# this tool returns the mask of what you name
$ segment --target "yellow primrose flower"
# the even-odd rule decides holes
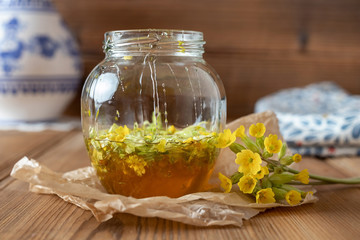
[[[303,183],[304,184],[308,184],[309,182],[309,174],[307,169],[305,169],[303,170],[297,174],[295,174],[295,179]]]
[[[295,205],[299,204],[302,198],[301,197],[301,193],[297,191],[293,190],[290,190],[290,191],[286,193],[285,198],[287,202],[291,205]]]
[[[302,156],[299,154],[294,154],[292,158],[292,160],[296,163],[300,162],[302,160]]]
[[[235,136],[241,138],[242,138],[246,137],[245,132],[245,127],[242,125],[234,131]]]
[[[127,135],[131,132],[130,131],[126,125],[124,125],[124,127],[121,126],[116,129],[115,132],[117,134],[115,138],[115,141],[123,142],[126,136]]]
[[[159,152],[165,152],[166,150],[165,151],[166,140],[165,139],[161,139],[159,143],[158,143],[156,147]]]
[[[98,151],[95,149],[94,149],[92,153],[93,158],[98,160],[98,161],[103,159],[104,158],[102,152]]]
[[[176,129],[172,124],[168,129],[167,131],[171,134],[174,134],[176,131]]]
[[[189,137],[189,138],[183,141],[183,143],[192,143],[194,141],[192,137]]]
[[[132,60],[133,58],[133,56],[124,56],[123,59],[126,60]]]
[[[259,154],[257,153],[252,152],[251,150],[246,149],[236,154],[236,158],[235,161],[239,166],[240,164],[238,171],[244,173],[245,175],[247,174],[256,175],[261,169],[261,165],[262,161]]]
[[[132,155],[125,159],[125,161],[128,165],[129,168],[133,169],[135,173],[139,176],[142,176],[144,173],[145,175],[145,167],[147,166],[147,162],[142,158],[136,155]]]
[[[257,123],[256,125],[252,124],[249,129],[249,134],[254,137],[259,138],[261,138],[264,134],[266,130],[265,125],[262,123]]]
[[[246,193],[251,194],[253,191],[256,185],[257,181],[253,176],[249,175],[243,175],[245,176],[241,177],[238,183],[238,185],[240,189],[243,193]]]
[[[218,177],[221,182],[221,185],[220,183],[221,188],[223,188],[225,193],[229,193],[230,192],[232,187],[232,183],[231,179],[230,179],[224,175],[219,172]]]
[[[278,139],[277,135],[269,134],[269,136],[265,138],[264,142],[267,152],[272,153],[278,153],[280,150],[282,146],[282,141]]]
[[[232,134],[230,130],[231,129],[226,129],[222,132],[224,133],[220,133],[217,139],[217,144],[214,145],[218,148],[225,148],[229,146],[234,142],[235,142],[236,138],[235,134]]]
[[[275,197],[275,195],[271,188],[265,188],[267,189],[262,189],[257,192],[256,195],[256,203],[261,204],[274,203],[275,201],[274,195]]]
[[[267,167],[265,166],[261,166],[261,170],[255,175],[253,176],[259,180],[263,178],[264,176],[269,174],[269,171]]]

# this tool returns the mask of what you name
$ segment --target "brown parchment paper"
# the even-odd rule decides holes
[[[220,155],[215,167],[214,173],[209,182],[216,186],[214,191],[194,193],[183,196],[179,198],[157,197],[152,197],[140,199],[118,195],[108,194],[101,186],[92,167],[87,167],[64,173],[58,173],[53,171],[34,160],[24,157],[15,164],[11,173],[11,176],[20,180],[30,183],[30,191],[37,193],[48,194],[55,194],[64,200],[74,204],[86,210],[90,210],[98,221],[105,221],[111,219],[115,213],[127,213],[143,217],[158,217],[193,225],[201,226],[224,225],[229,225],[242,226],[243,219],[249,219],[265,209],[281,206],[289,206],[281,203],[265,204],[256,204],[253,199],[241,193],[234,187],[234,192],[228,193],[224,193],[220,192],[218,187],[219,183],[217,176],[219,171],[226,175],[231,175],[237,170],[237,166],[234,161],[236,155],[226,148]],[[238,119],[230,123],[227,127],[233,131],[241,125],[244,125],[247,130],[252,123],[263,122],[267,129],[267,133],[272,133],[281,136],[279,130],[277,118],[274,113],[270,112],[249,115]],[[308,194],[305,199],[301,204],[314,202],[318,199],[315,196]]]

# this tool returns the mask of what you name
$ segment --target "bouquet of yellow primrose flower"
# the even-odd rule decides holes
[[[238,171],[229,177],[219,173],[218,177],[222,183],[220,185],[226,194],[231,191],[233,185],[237,184],[241,192],[251,195],[256,199],[256,203],[262,204],[278,202],[286,202],[290,205],[297,205],[305,198],[307,194],[313,194],[313,192],[305,192],[294,186],[299,185],[305,185],[334,184],[338,183],[345,184],[360,184],[360,178],[344,179],[333,178],[311,174],[306,170],[298,171],[288,166],[294,163],[301,162],[302,158],[301,154],[287,155],[287,145],[279,139],[277,135],[269,134],[268,136],[264,136],[266,129],[263,123],[251,124],[248,132],[250,136],[245,133],[245,127],[242,125],[233,132],[228,129],[219,134],[216,147],[221,148],[229,147],[236,155],[235,163],[239,165]],[[235,143],[236,138],[240,138],[243,144]]]

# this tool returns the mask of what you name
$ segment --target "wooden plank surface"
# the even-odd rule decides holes
[[[89,73],[104,57],[101,46],[104,32],[113,30],[157,28],[197,30],[204,32],[206,42],[205,49],[205,59],[220,75],[224,83],[228,99],[228,116],[233,119],[253,112],[255,103],[257,99],[278,90],[289,87],[305,86],[310,83],[324,81],[333,81],[353,94],[360,94],[360,1],[356,0],[238,0],[217,1],[213,0],[152,0],[115,1],[107,0],[54,0],[55,4],[79,41],[85,67],[84,80]],[[67,112],[78,116],[80,93]]]
[[[273,50],[300,50],[302,45],[301,34],[306,34],[308,38],[307,50],[326,51],[359,51],[359,45],[360,33],[358,29],[360,16],[359,11],[360,3],[355,0],[334,0],[330,2],[325,0],[275,0],[270,2],[265,0],[229,0],[225,1],[207,0],[192,1],[188,0],[154,0],[150,2],[145,0],[125,1],[127,0],[112,1],[94,0],[90,1],[82,0],[73,1],[69,0],[54,0],[55,4],[80,41],[83,51],[87,53],[101,53],[99,46],[103,40],[104,32],[112,30],[139,29],[149,28],[198,30],[203,31],[208,41],[207,45],[210,52],[231,52],[243,49]]]
[[[244,222],[243,227],[221,227],[201,228],[156,218],[142,218],[126,214],[118,214],[115,218],[103,223],[97,222],[90,212],[83,210],[52,195],[45,195],[35,194],[28,191],[28,184],[13,179],[7,175],[0,183],[0,239],[356,239],[360,234],[360,206],[359,202],[360,190],[359,186],[348,187],[343,185],[331,186],[318,186],[316,195],[320,198],[319,202],[297,207],[288,207],[272,209],[258,215],[249,220]],[[45,132],[42,138],[36,133],[16,134],[19,141],[32,141],[34,148],[23,151],[22,154],[27,155],[32,151],[37,153],[34,157],[40,162],[56,171],[64,172],[89,165],[89,162],[81,134],[78,130],[59,134],[60,139],[48,145],[47,149],[38,150],[43,144],[43,139],[53,137],[54,132]],[[360,158],[347,158],[320,160],[312,158],[305,158],[300,164],[301,168],[309,168],[311,173],[324,174],[336,177],[356,177],[360,168]],[[19,159],[18,155],[11,156],[11,149],[17,149],[9,144],[7,151],[2,148],[2,156],[9,156],[10,161],[15,162]],[[0,134],[1,147],[3,147],[6,134]],[[15,136],[13,141],[17,143]]]
[[[35,158],[45,151],[57,142],[68,133],[50,132],[27,133],[15,131],[2,131],[0,138],[0,180],[1,180],[9,176],[9,174],[15,162],[25,155]]]

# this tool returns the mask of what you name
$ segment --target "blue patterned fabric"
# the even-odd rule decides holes
[[[290,149],[294,152],[306,155],[314,155],[324,157],[346,155],[360,155],[360,96],[356,95],[351,95],[334,83],[328,82],[323,82],[309,85],[303,88],[293,88],[280,91],[265,97],[257,101],[255,108],[255,112],[261,112],[267,110],[271,110],[275,112],[279,120],[280,130]]]

